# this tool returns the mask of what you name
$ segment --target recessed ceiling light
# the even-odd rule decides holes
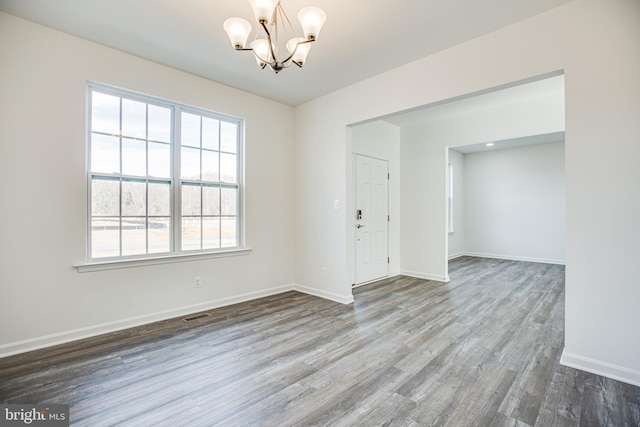
[[[486,143],[486,147],[493,147],[494,145],[494,143],[490,142],[491,143]]]

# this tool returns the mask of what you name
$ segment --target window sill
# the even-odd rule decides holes
[[[184,254],[175,254],[153,257],[123,259],[103,261],[90,261],[72,266],[80,273],[109,270],[163,264],[201,260],[206,259],[241,256],[251,254],[252,248],[241,248],[228,250],[212,252],[203,252]]]

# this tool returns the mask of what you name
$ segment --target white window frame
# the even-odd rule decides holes
[[[252,250],[245,245],[244,178],[244,120],[239,118],[128,90],[95,82],[87,82],[86,133],[86,170],[87,186],[86,217],[86,258],[84,262],[75,265],[79,272],[83,272],[185,261],[190,260],[245,255]],[[154,254],[131,255],[97,258],[92,257],[91,229],[92,225],[91,199],[92,178],[96,176],[106,177],[110,175],[91,172],[91,137],[92,133],[91,118],[92,110],[91,95],[93,91],[167,108],[171,109],[172,132],[170,144],[171,173],[168,179],[147,178],[151,181],[170,181],[170,195],[171,199],[170,216],[171,227],[169,252]],[[181,250],[181,229],[182,225],[181,200],[181,185],[183,181],[194,182],[198,180],[183,180],[180,173],[181,155],[181,144],[180,119],[182,112],[188,113],[236,124],[238,129],[236,153],[237,164],[236,183],[224,183],[220,177],[217,186],[237,188],[236,222],[236,246],[211,249],[189,250]],[[127,179],[121,173],[118,179]],[[222,153],[220,146],[217,153]],[[147,211],[145,218],[150,218]]]
[[[454,169],[452,163],[448,163],[448,169],[447,192],[447,228],[449,234],[454,234]]]

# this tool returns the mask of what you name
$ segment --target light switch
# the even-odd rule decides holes
[[[334,210],[338,210],[339,208],[339,200],[334,200],[333,202],[333,206]]]

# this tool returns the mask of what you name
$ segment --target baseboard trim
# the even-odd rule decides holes
[[[53,334],[11,343],[0,345],[0,358],[67,343],[104,334],[174,318],[257,299],[295,290],[293,284],[282,286],[220,299],[178,308],[96,325]]]
[[[220,299],[178,308],[125,319],[48,335],[0,345],[0,358],[28,352],[97,336],[174,318],[266,297],[290,291],[297,291],[343,304],[350,304],[354,302],[353,295],[341,295],[297,284],[289,284],[282,286]]]
[[[462,257],[466,255],[465,253],[455,253],[457,254],[450,255],[448,258],[449,261]]]
[[[434,281],[448,283],[450,280],[448,275],[444,276],[433,275],[425,273],[405,270],[401,270],[400,274],[407,276],[421,279]]]
[[[495,254],[490,254],[471,252],[467,252],[455,256],[456,259],[462,256],[466,256],[483,258],[498,259],[505,260],[520,261],[549,264],[566,265],[566,261],[562,260],[529,257],[525,257],[505,255]]]
[[[601,361],[563,351],[560,361],[561,365],[592,373],[636,386],[640,386],[640,371],[638,371]]]
[[[346,295],[342,295],[303,285],[298,284],[294,284],[293,287],[294,290],[314,296],[329,300],[343,304],[347,305],[353,303],[354,299],[352,294]]]

